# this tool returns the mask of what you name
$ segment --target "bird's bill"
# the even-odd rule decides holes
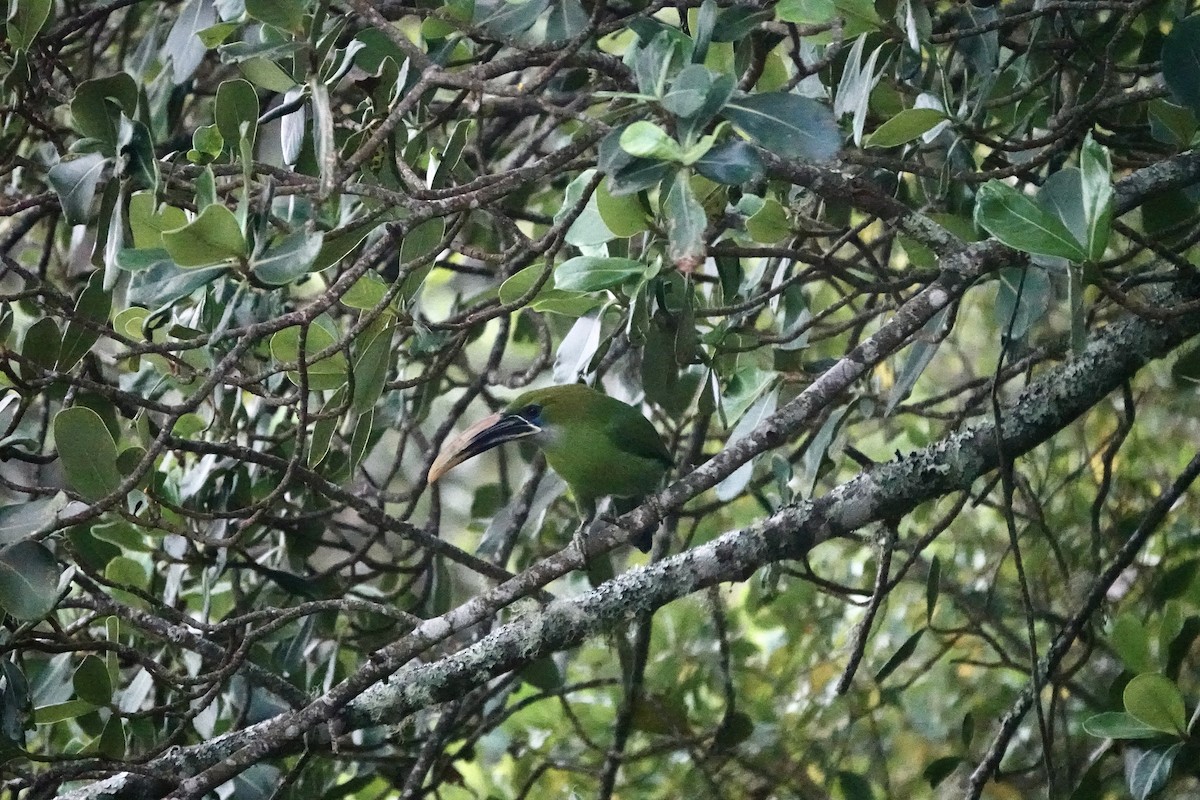
[[[479,421],[446,443],[429,469],[428,483],[434,483],[444,474],[457,465],[471,458],[507,442],[527,437],[540,432],[540,428],[519,415],[495,413]]]

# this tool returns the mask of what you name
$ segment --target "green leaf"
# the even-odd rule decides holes
[[[76,718],[95,710],[95,706],[85,700],[75,699],[63,702],[51,704],[39,707],[34,710],[33,721],[37,724],[50,724]]]
[[[205,47],[210,49],[215,48],[227,40],[230,35],[240,27],[242,23],[238,22],[222,22],[200,30],[196,34]]]
[[[940,590],[940,559],[935,554],[930,562],[929,570],[926,582],[926,612],[927,624],[931,624],[933,615],[935,610]]]
[[[846,22],[842,35],[849,41],[861,34],[878,30],[885,24],[883,20],[875,9],[873,0],[834,0],[834,4]]]
[[[307,3],[302,0],[245,0],[245,8],[248,15],[260,21],[295,34],[302,34],[304,30],[304,18],[307,7]]]
[[[695,195],[691,185],[689,171],[685,169],[678,171],[664,204],[663,213],[666,218],[668,241],[668,259],[683,272],[688,273],[702,266],[706,249],[704,236],[708,221],[706,212]]]
[[[39,367],[46,370],[52,370],[57,361],[61,346],[61,336],[54,320],[49,317],[43,317],[33,323],[27,330],[22,341],[20,352],[27,359],[32,362],[34,367]],[[29,377],[35,376],[38,371],[22,364],[22,373]]]
[[[97,271],[90,278],[75,305],[73,314],[63,334],[56,369],[62,372],[68,371],[87,354],[100,337],[100,331],[107,325],[111,307],[111,294],[103,289],[103,274]],[[91,323],[91,327],[84,327],[84,322]]]
[[[683,155],[681,146],[657,124],[642,120],[635,122],[624,129],[620,136],[619,142],[622,149],[634,157],[650,158],[665,161],[680,161]]]
[[[370,442],[370,438],[373,431],[374,409],[371,409],[359,416],[355,422],[350,444],[349,461],[349,469],[351,474],[355,471],[365,455]]]
[[[392,342],[394,327],[389,325],[380,329],[374,325],[361,333],[356,341],[356,356],[354,362],[353,373],[355,381],[352,408],[357,414],[362,414],[373,407],[382,394],[393,358]]]
[[[171,304],[191,294],[196,290],[214,281],[226,272],[226,266],[200,269],[181,269],[171,260],[155,262],[149,269],[135,273],[130,283],[128,301],[132,304],[155,309]]]
[[[163,265],[174,270],[178,270],[166,249],[158,248],[145,250],[125,248],[117,253],[115,262],[118,268],[127,272],[136,273],[151,269],[159,265]]]
[[[1173,734],[1183,734],[1186,730],[1186,712],[1183,698],[1176,684],[1168,678],[1158,673],[1143,673],[1133,678],[1126,686],[1123,693],[1123,701],[1126,711],[1143,723],[1164,733]]]
[[[717,144],[695,162],[693,166],[699,174],[715,182],[728,185],[739,185],[759,178],[763,171],[762,161],[753,147],[745,141],[733,140]]]
[[[239,71],[252,83],[269,91],[283,94],[297,86],[297,81],[276,63],[266,58],[250,58],[238,63]]]
[[[68,160],[61,161],[48,171],[47,180],[58,196],[68,224],[84,224],[90,219],[97,186],[104,171],[109,162],[104,156],[98,153],[90,153]]]
[[[921,628],[907,639],[875,674],[876,683],[881,683],[914,654],[921,639],[927,629]]]
[[[625,258],[580,256],[571,259],[559,265],[554,274],[555,286],[560,289],[584,292],[598,291],[616,286],[630,278],[640,276],[647,268],[642,262]]]
[[[781,156],[820,162],[832,159],[841,147],[841,135],[831,110],[814,100],[787,92],[768,92],[733,99],[725,106],[721,113],[762,147]]]
[[[206,266],[244,257],[246,249],[246,242],[233,212],[223,205],[215,204],[208,206],[190,223],[181,228],[164,231],[162,235],[164,247],[170,254],[175,263],[181,267],[193,267]]]
[[[672,82],[669,90],[663,97],[661,101],[663,108],[679,117],[689,117],[697,113],[704,107],[712,82],[712,74],[702,64],[694,63],[682,69]]]
[[[617,237],[630,237],[647,230],[649,226],[647,215],[640,199],[634,195],[616,196],[612,195],[603,182],[597,188],[594,195],[597,212],[608,229]]]
[[[125,556],[119,556],[111,560],[106,566],[104,574],[107,580],[119,586],[145,589],[149,584],[149,576],[145,567],[138,560]]]
[[[184,83],[195,71],[205,56],[206,47],[197,35],[217,22],[214,4],[209,0],[189,0],[181,10],[169,33],[162,51],[170,57],[173,82],[177,85]]]
[[[309,273],[320,250],[323,240],[323,233],[319,231],[313,232],[299,230],[287,235],[259,257],[251,261],[250,268],[257,279],[268,285],[286,285]]]
[[[187,154],[188,159],[194,163],[206,164],[218,158],[224,149],[224,138],[216,124],[198,127],[193,134],[192,146],[193,150]]]
[[[775,388],[760,395],[752,390],[747,392],[747,398],[752,399],[753,403],[741,413],[728,438],[729,445],[746,437],[774,413],[777,407],[779,391]],[[757,459],[753,459],[740,467],[720,482],[716,488],[716,496],[723,501],[728,501],[740,495],[750,483]]]
[[[347,362],[343,352],[336,352],[332,355],[307,365],[308,387],[310,391],[337,389],[345,383],[347,378]],[[271,337],[270,351],[277,361],[291,363],[299,361],[300,331],[299,326],[292,326],[278,332]],[[319,318],[309,327],[305,343],[306,358],[310,358],[336,342],[332,324],[327,318]],[[293,384],[300,386],[300,373],[294,370],[286,373]]]
[[[1114,622],[1112,632],[1109,638],[1114,649],[1126,667],[1133,673],[1152,672],[1156,666],[1150,652],[1149,637],[1142,622],[1131,613],[1127,612],[1118,616]]]
[[[827,23],[831,21],[836,14],[836,9],[832,0],[780,0],[775,9],[776,18],[780,21],[804,25],[811,25]]]
[[[779,242],[788,236],[792,232],[784,207],[775,198],[766,198],[758,209],[746,219],[746,231],[754,241],[767,244]]]
[[[114,714],[107,720],[97,743],[97,754],[109,759],[121,759],[125,756],[127,745],[124,721],[120,716]]]
[[[359,278],[351,286],[341,298],[341,303],[347,307],[365,310],[374,308],[382,301],[386,293],[388,286],[374,270],[369,270]]]
[[[1136,747],[1129,747],[1125,754],[1126,781],[1134,800],[1145,800],[1163,789],[1168,783],[1175,759],[1184,746],[1183,741],[1172,744],[1143,749]]]
[[[1175,23],[1175,24],[1163,43],[1161,53],[1163,78],[1174,95],[1180,102],[1200,114],[1200,15],[1193,15]]]
[[[121,119],[123,115],[131,119],[135,115],[139,94],[137,85],[131,76],[123,72],[109,76],[85,81],[78,86],[71,102],[71,111],[77,134],[95,139],[106,145],[108,155],[114,155],[120,143]]]
[[[114,440],[98,414],[90,409],[82,406],[72,406],[58,412],[54,417],[53,430],[60,461],[69,485],[87,500],[97,501],[115,491],[120,485],[122,477],[116,465],[117,453]]]
[[[58,565],[53,555],[43,544],[28,539],[0,549],[0,608],[18,619],[29,621],[39,620],[51,613],[57,600],[57,590],[60,573]]]
[[[1106,712],[1089,717],[1083,722],[1083,730],[1090,735],[1100,738],[1125,739],[1138,739],[1155,738],[1162,735],[1161,731],[1146,725],[1131,715],[1125,712]]]
[[[913,141],[946,119],[945,113],[937,109],[925,108],[912,108],[904,110],[881,125],[864,142],[864,147],[891,147]]]
[[[714,743],[719,747],[726,749],[732,748],[750,738],[754,734],[755,726],[753,719],[748,715],[742,712],[734,712],[724,719],[714,738]]]
[[[217,89],[214,114],[216,124],[225,143],[232,151],[237,152],[237,144],[244,139],[253,145],[256,138],[259,113],[259,101],[254,87],[247,80],[235,79],[222,82]]]
[[[1077,262],[1086,261],[1087,254],[1081,245],[1061,221],[1018,190],[997,180],[990,180],[978,190],[974,214],[975,223],[1009,247],[1026,252],[1064,258]]]
[[[26,538],[47,528],[56,520],[58,513],[68,502],[64,493],[60,492],[52,496],[20,503],[0,506],[0,544],[11,544]]]
[[[959,756],[946,756],[935,760],[928,765],[921,775],[929,784],[931,788],[935,789],[963,763],[963,758]]]
[[[1108,149],[1095,142],[1090,132],[1082,145],[1080,157],[1080,169],[1082,192],[1082,202],[1087,234],[1087,250],[1089,258],[1094,261],[1102,260],[1109,239],[1115,202],[1115,195],[1112,184],[1112,166]]]
[[[104,707],[111,703],[113,689],[107,669],[102,659],[94,655],[86,655],[76,669],[72,677],[73,688],[77,697],[99,707]]]
[[[1197,130],[1197,115],[1189,108],[1171,103],[1161,98],[1156,98],[1147,104],[1148,114],[1152,136],[1157,140],[1179,148],[1188,148]]]
[[[42,29],[48,19],[53,5],[52,0],[13,0],[10,4],[10,11],[7,23],[7,37],[9,45],[16,50],[28,50]]]
[[[346,388],[343,384],[330,398],[323,406],[321,410],[321,417],[313,424],[308,456],[308,465],[315,468],[325,457],[328,453],[333,434],[341,420],[341,416],[335,416],[333,412],[345,403],[346,395]]]
[[[188,221],[186,214],[182,209],[167,205],[156,207],[156,199],[153,191],[143,190],[132,194],[129,199],[128,219],[133,238],[133,246],[138,249],[162,249],[162,231],[184,227]]]
[[[551,692],[562,687],[564,683],[564,678],[552,656],[547,656],[528,663],[518,671],[517,675],[520,679],[529,685],[547,692]]]

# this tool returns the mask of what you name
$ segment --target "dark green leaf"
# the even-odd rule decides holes
[[[122,477],[116,466],[117,451],[112,437],[99,415],[88,407],[74,406],[60,411],[54,417],[53,430],[61,464],[69,485],[87,500],[99,500],[116,490],[120,485]]]
[[[97,186],[109,161],[99,153],[90,153],[70,160],[62,160],[47,172],[47,180],[58,196],[67,221],[72,224],[84,224],[90,219]]]
[[[57,589],[60,573],[58,565],[52,553],[40,542],[26,540],[0,549],[0,609],[21,620],[34,621],[42,619],[52,611],[57,599]]]
[[[680,117],[688,117],[700,111],[703,107],[712,84],[712,76],[708,69],[701,64],[694,63],[681,70],[672,82],[670,88],[661,101],[663,108]]]
[[[373,407],[382,394],[393,358],[392,342],[393,326],[372,326],[359,335],[356,343],[353,373],[355,381],[352,408],[358,415]]]
[[[63,334],[56,369],[62,372],[68,371],[87,354],[100,337],[100,333],[107,325],[111,307],[111,294],[103,289],[103,274],[97,271],[90,278],[74,307],[74,312]],[[90,327],[85,327],[84,322],[90,323]]]
[[[699,174],[715,182],[730,185],[739,185],[758,178],[762,175],[763,166],[760,158],[754,148],[746,142],[738,140],[732,140],[715,145],[693,165]]]
[[[1193,15],[1175,23],[1162,46],[1162,71],[1163,77],[1174,95],[1180,102],[1200,114],[1200,15]]]
[[[107,155],[115,154],[120,138],[119,133],[122,114],[130,119],[134,116],[138,100],[138,88],[132,77],[123,72],[106,77],[85,81],[78,86],[71,102],[71,110],[76,130],[80,135],[95,139],[105,144]]]
[[[1080,155],[1080,170],[1082,190],[1082,206],[1086,228],[1086,249],[1091,260],[1096,261],[1103,258],[1110,234],[1115,200],[1115,195],[1112,185],[1112,166],[1108,149],[1095,142],[1090,132],[1084,142]]]
[[[1144,749],[1134,746],[1127,747],[1124,754],[1126,780],[1133,800],[1145,800],[1163,789],[1169,780],[1175,759],[1184,746],[1183,741],[1169,745],[1165,745]]]
[[[702,265],[706,250],[704,235],[707,225],[707,215],[691,187],[689,170],[684,169],[677,172],[665,202],[663,211],[666,218],[668,241],[668,257],[675,266],[683,272],[690,273]]]
[[[253,146],[256,138],[259,110],[258,98],[253,86],[247,80],[235,79],[222,82],[217,89],[214,114],[216,124],[225,143],[233,152],[237,152],[237,145],[243,138]]]
[[[226,272],[227,267],[220,267],[200,269],[180,269],[172,260],[155,262],[150,268],[134,274],[130,284],[128,301],[132,304],[154,309],[174,303],[215,280]]]
[[[257,258],[253,259],[250,266],[256,278],[267,285],[286,285],[309,273],[320,250],[323,240],[323,233],[300,230],[289,234]]]
[[[61,346],[61,336],[55,321],[47,316],[36,321],[27,329],[21,344],[20,353],[35,366],[47,370],[52,370],[57,361]],[[22,372],[31,377],[37,373],[22,364]]]
[[[1086,261],[1087,255],[1082,246],[1060,220],[1013,187],[993,179],[980,187],[977,196],[974,216],[976,224],[1010,247],[1027,252],[1064,258],[1077,262]]]
[[[552,656],[548,656],[536,660],[529,663],[518,672],[518,677],[527,684],[547,692],[552,692],[563,686],[564,678]]]
[[[926,629],[921,628],[907,639],[875,674],[875,681],[881,683],[914,654]]]
[[[113,689],[106,666],[100,658],[94,655],[86,655],[73,674],[72,683],[77,697],[99,707],[108,706],[112,701],[112,695]]]
[[[336,391],[324,405],[321,410],[321,418],[317,420],[313,426],[309,448],[308,463],[310,467],[316,467],[325,457],[328,452],[332,438],[342,418],[333,414],[346,402],[346,389],[344,385]]]
[[[1083,723],[1083,729],[1090,735],[1101,738],[1124,739],[1144,739],[1162,736],[1162,732],[1141,722],[1135,717],[1125,712],[1106,712],[1088,717]]]
[[[964,760],[959,756],[947,756],[935,760],[929,764],[923,772],[923,777],[929,784],[931,788],[937,788],[939,784],[952,774]]]
[[[10,46],[18,50],[28,50],[47,21],[53,6],[52,0],[15,0],[11,4],[7,24],[7,38]]]
[[[717,746],[727,749],[734,747],[750,738],[753,734],[755,727],[753,719],[748,715],[742,712],[734,712],[724,719],[714,738],[714,742]]]
[[[934,611],[935,611],[940,589],[940,559],[935,555],[930,562],[928,575],[926,581],[926,610],[927,624],[931,623]]]
[[[67,503],[67,497],[60,492],[52,496],[4,506],[0,506],[0,545],[12,544],[41,531],[54,522],[58,513]]]
[[[831,160],[841,147],[841,134],[831,111],[815,100],[787,92],[769,92],[740,97],[729,101],[721,113],[763,147],[783,157],[791,157],[818,162]]]

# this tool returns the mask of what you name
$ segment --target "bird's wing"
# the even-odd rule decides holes
[[[615,415],[609,419],[605,426],[605,432],[613,441],[620,442],[624,450],[634,455],[659,462],[666,467],[673,465],[673,458],[666,448],[658,432],[648,420],[638,411],[628,415]]]

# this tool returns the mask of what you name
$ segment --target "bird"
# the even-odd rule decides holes
[[[597,500],[604,497],[639,499],[657,488],[674,461],[654,425],[636,408],[583,384],[566,384],[531,390],[516,397],[501,411],[484,418],[445,444],[429,469],[427,479],[431,485],[454,466],[505,443],[527,438],[542,450],[549,466],[568,484],[581,518],[575,542],[584,554],[582,536],[596,517]],[[644,531],[632,540],[642,553],[650,551],[653,534]]]

